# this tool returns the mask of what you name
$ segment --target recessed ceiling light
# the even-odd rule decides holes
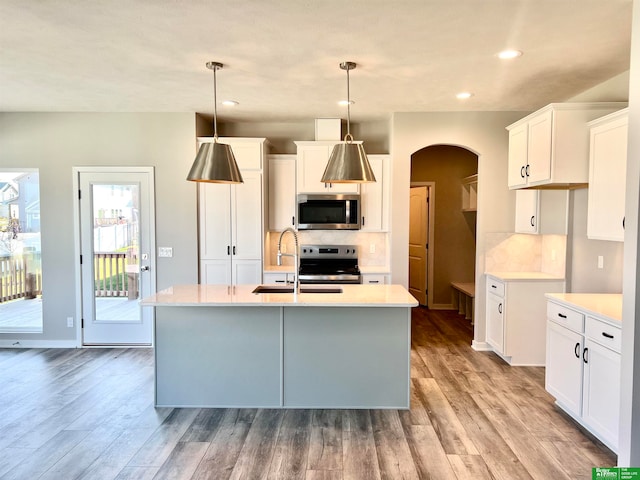
[[[226,100],[222,102],[222,105],[229,107],[231,107],[235,106],[239,104],[240,103],[234,100]]]
[[[338,103],[338,105],[343,106],[351,105],[355,104],[355,101],[351,100],[350,101],[346,100],[340,100]]]
[[[473,96],[473,93],[469,92],[461,92],[457,94],[456,95],[457,98],[462,100],[467,99]]]
[[[499,53],[498,56],[501,59],[511,59],[516,58],[524,54],[522,53],[524,52],[517,50],[504,50]]]

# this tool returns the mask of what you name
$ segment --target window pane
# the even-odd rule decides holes
[[[40,215],[39,174],[37,170],[21,171],[6,171],[0,171],[0,332],[42,332],[42,281]]]

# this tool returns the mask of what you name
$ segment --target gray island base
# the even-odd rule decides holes
[[[396,285],[345,285],[341,294],[250,294],[255,286],[239,286],[234,289],[208,285],[175,286],[144,300],[142,304],[155,306],[156,406],[185,407],[336,408],[379,408],[408,409],[410,396],[410,308],[418,304],[403,287]]]

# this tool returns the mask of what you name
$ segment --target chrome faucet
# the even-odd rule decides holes
[[[294,277],[294,293],[299,293],[299,247],[297,233],[293,228],[289,227],[281,232],[278,242],[277,259],[277,265],[280,266],[282,265],[282,257],[284,256],[293,257],[295,266]],[[293,234],[295,243],[295,252],[292,254],[282,253],[281,248],[282,239],[286,232],[289,232]]]

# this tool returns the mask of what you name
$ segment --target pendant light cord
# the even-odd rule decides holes
[[[346,68],[347,78],[347,134],[345,137],[345,142],[348,136],[352,141],[352,137],[350,133],[350,103],[351,105],[350,96],[350,81],[349,74],[350,68],[348,67]]]
[[[217,142],[218,137],[217,132],[217,79],[216,72],[219,67],[218,66],[214,64],[212,70],[213,70],[214,78],[214,114],[213,118],[214,134],[214,142]]]

